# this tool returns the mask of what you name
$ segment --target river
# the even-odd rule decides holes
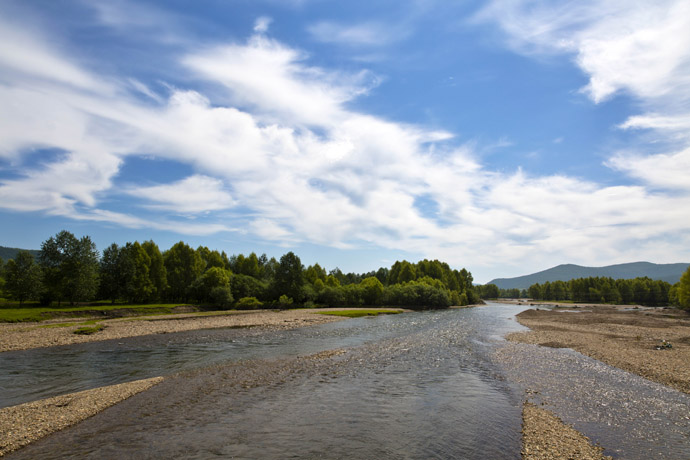
[[[608,454],[623,458],[683,458],[690,428],[682,410],[688,396],[656,385],[567,350],[544,350],[558,355],[529,358],[537,347],[507,344],[501,336],[522,329],[513,316],[526,307],[490,303],[487,307],[362,318],[286,331],[262,332],[256,329],[209,330],[0,354],[0,404],[7,405],[67,392],[158,375],[171,376],[161,384],[79,424],[11,454],[7,458],[371,458],[414,459],[423,458],[520,459],[521,410],[526,388],[537,389],[546,406],[606,447]],[[625,439],[625,425],[653,399],[652,409],[645,407],[645,414],[669,419],[663,411],[671,411],[673,436],[656,429],[654,439]],[[591,409],[600,405],[604,394],[618,391],[623,396],[642,390],[642,396],[620,408],[622,396],[605,409],[606,417],[593,417]],[[509,364],[496,356],[514,345]],[[556,377],[547,359],[560,363]],[[633,427],[645,431],[644,420]],[[586,391],[582,385],[593,386],[597,391]]]

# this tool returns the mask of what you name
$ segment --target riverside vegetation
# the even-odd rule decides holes
[[[486,299],[509,298],[529,298],[536,300],[564,302],[636,305],[650,306],[654,307],[671,305],[690,310],[690,267],[688,267],[677,284],[672,285],[665,281],[651,279],[647,277],[640,277],[632,279],[615,279],[608,277],[592,277],[572,279],[568,281],[557,281],[533,284],[527,290],[511,289],[499,289],[495,284],[491,284],[475,287],[481,297]]]
[[[201,246],[195,249],[181,241],[162,253],[154,241],[126,243],[123,247],[113,243],[100,253],[89,236],[78,238],[68,231],[62,231],[43,242],[36,261],[29,251],[19,251],[15,257],[5,263],[0,260],[0,297],[4,298],[0,312],[0,319],[7,321],[36,320],[50,318],[57,308],[67,315],[77,315],[84,310],[105,312],[122,309],[124,305],[132,305],[132,314],[164,313],[180,303],[224,309],[289,308],[297,307],[396,306],[418,309],[468,305],[479,301],[470,272],[465,269],[457,270],[438,260],[423,260],[417,263],[397,261],[392,266],[361,274],[342,272],[338,267],[328,272],[317,263],[307,267],[303,266],[299,257],[292,252],[285,253],[279,260],[254,254],[233,256]]]

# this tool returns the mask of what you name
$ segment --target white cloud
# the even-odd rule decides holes
[[[626,173],[656,188],[685,190],[690,193],[690,147],[675,153],[651,155],[647,156],[621,153],[611,158],[607,163],[610,167]]]
[[[211,177],[199,175],[193,175],[175,183],[133,188],[127,191],[128,194],[156,203],[147,207],[186,214],[195,214],[221,210],[230,208],[235,204],[231,196],[226,190],[222,181]]]
[[[25,78],[7,76],[7,85],[0,88],[0,156],[22,166],[27,149],[49,147],[67,152],[41,166],[26,166],[21,177],[0,180],[0,208],[52,213],[74,218],[136,228],[150,228],[202,236],[220,232],[246,232],[279,245],[305,242],[343,248],[364,244],[435,257],[460,265],[495,266],[501,264],[537,269],[554,260],[593,264],[629,261],[631,248],[643,248],[635,254],[651,254],[652,240],[664,249],[653,260],[682,256],[671,239],[683,240],[690,229],[688,196],[650,192],[643,187],[610,187],[563,176],[531,177],[521,172],[502,174],[485,170],[469,147],[455,144],[451,133],[399,123],[350,109],[348,102],[372,89],[368,73],[352,75],[310,66],[306,54],[260,35],[246,42],[210,47],[179,58],[202,82],[221,86],[228,94],[215,100],[203,90],[172,89],[164,102],[151,106],[129,96],[131,87],[152,97],[156,94],[134,80],[112,78],[123,86],[101,93],[83,89],[66,82],[37,78],[28,86]],[[107,199],[122,196],[114,183],[122,164],[139,153],[187,164],[195,172],[185,179],[166,184],[129,186],[125,191],[134,201],[127,214],[110,210]],[[688,155],[657,162],[661,169],[643,180],[656,184],[664,170],[678,166]],[[622,161],[612,166],[632,175],[651,166]],[[427,216],[414,206],[420,197],[435,205],[436,216]],[[229,220],[224,212],[242,206],[243,214]],[[89,71],[72,66],[87,81],[96,80]],[[170,219],[170,212],[191,215],[197,219]],[[36,77],[46,71],[27,67],[22,72]],[[69,59],[56,55],[60,66],[69,66]],[[139,207],[147,207],[145,217],[136,215]],[[642,121],[631,122],[627,128],[643,125]],[[28,51],[45,48],[39,43]]]
[[[527,53],[566,53],[573,54],[579,67],[591,77],[589,83],[583,90],[596,102],[601,102],[619,91],[626,91],[643,99],[676,96],[683,91],[688,95],[690,55],[690,4],[683,0],[647,1],[631,2],[623,0],[611,0],[607,1],[589,0],[556,4],[545,0],[495,0],[478,15],[481,20],[496,21],[508,36],[511,44],[516,50]]]
[[[183,62],[200,77],[225,85],[233,97],[236,104],[277,117],[281,120],[288,117],[303,123],[319,125],[337,122],[343,115],[342,104],[368,91],[377,81],[366,72],[352,75],[331,72],[301,64],[307,58],[304,54],[263,36],[255,36],[245,45],[235,44],[212,48],[206,51],[187,56]]]

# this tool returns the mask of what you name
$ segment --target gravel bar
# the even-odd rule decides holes
[[[573,428],[565,424],[552,413],[531,403],[526,402],[523,409],[523,427],[522,434],[523,440],[522,459],[527,460],[555,460],[559,459],[590,460],[612,459],[612,457],[603,455],[603,448],[592,445],[588,438]]]
[[[116,404],[161,382],[163,377],[152,378],[93,389],[36,401],[6,408],[0,409],[0,457],[52,433],[73,425],[92,416],[105,409]]]

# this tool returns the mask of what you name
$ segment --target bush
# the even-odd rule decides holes
[[[286,308],[293,304],[293,299],[284,294],[279,297],[279,306],[282,308]]]
[[[211,302],[215,305],[223,307],[227,307],[231,305],[234,299],[231,292],[229,287],[225,286],[218,286],[211,289],[209,296]]]
[[[236,303],[235,307],[241,310],[258,309],[262,307],[264,304],[255,297],[243,297]]]

